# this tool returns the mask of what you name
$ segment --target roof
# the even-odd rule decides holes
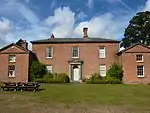
[[[33,44],[37,44],[40,43],[38,44],[43,43],[95,43],[99,42],[104,43],[120,43],[120,41],[110,39],[100,38],[49,38],[49,39],[35,40],[30,42]]]
[[[22,47],[17,45],[18,44],[12,43],[8,45],[7,45],[0,49],[0,52],[12,46],[17,46],[15,47],[19,48],[24,51],[28,53],[30,53],[30,50],[28,50]]]
[[[128,50],[138,45],[140,45],[146,48],[150,49],[150,47],[147,46],[143,44],[139,43],[136,44],[127,48],[123,50],[118,52],[117,55],[119,55]]]

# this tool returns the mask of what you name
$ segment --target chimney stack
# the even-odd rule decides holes
[[[83,27],[84,38],[88,38],[88,33],[87,35],[88,29],[86,26],[84,29]]]
[[[28,49],[28,42],[27,44],[26,40],[22,40],[21,45],[23,48]]]

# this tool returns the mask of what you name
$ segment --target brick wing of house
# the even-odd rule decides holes
[[[134,83],[134,84],[137,83],[150,83],[150,62],[149,64],[150,56],[150,48],[148,46],[141,44],[138,44],[134,45],[122,51],[118,52],[118,56],[120,57],[120,62],[122,65],[124,73],[123,78],[123,82],[126,83],[131,83],[129,84]]]
[[[0,68],[0,80],[4,82],[4,81],[23,82],[28,81],[28,77],[29,73],[28,74],[29,68],[29,60],[30,52],[27,48],[27,42],[24,40],[22,40],[22,46],[18,46],[18,45],[13,43],[6,46],[0,49],[0,65],[1,63]]]
[[[51,73],[67,73],[72,81],[79,81],[90,77],[92,73],[100,73],[101,76],[106,76],[106,71],[109,69],[110,65],[114,63],[114,62],[118,62],[118,58],[117,54],[116,54],[119,49],[119,41],[115,40],[100,38],[101,37],[96,38],[90,37],[88,35],[88,28],[83,28],[83,37],[81,38],[57,38],[53,35],[53,33],[51,37],[47,39],[31,41],[32,45],[32,50],[36,55],[37,59],[41,62],[47,65],[47,70]]]

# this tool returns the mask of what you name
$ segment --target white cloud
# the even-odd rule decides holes
[[[145,11],[150,11],[150,0],[147,0],[143,9]]]
[[[62,7],[64,8],[59,8],[54,11],[54,16],[49,16],[44,22],[44,23],[47,27],[48,24],[49,28],[51,28],[51,32],[55,34],[56,37],[70,37],[72,33],[75,22],[75,16],[74,18],[75,13],[70,10],[69,7]]]
[[[6,33],[10,32],[11,28],[11,22],[7,19],[2,17],[0,20],[0,34],[3,35],[8,34]]]
[[[87,15],[82,11],[80,11],[77,15],[76,19],[77,18],[79,20],[81,20],[87,17]]]
[[[87,27],[89,28],[88,32],[89,30],[89,37],[99,37],[108,38],[117,39],[119,34],[121,35],[122,31],[120,31],[124,28],[125,24],[122,22],[124,21],[120,22],[117,20],[116,21],[114,17],[111,13],[107,13],[96,17],[94,17],[89,21],[81,22],[75,29],[74,33],[78,36],[82,36],[81,32],[83,28],[83,27]]]

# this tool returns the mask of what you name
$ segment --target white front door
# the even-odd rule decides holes
[[[80,69],[78,68],[74,68],[73,71],[73,80],[75,81],[79,81],[80,79]]]

